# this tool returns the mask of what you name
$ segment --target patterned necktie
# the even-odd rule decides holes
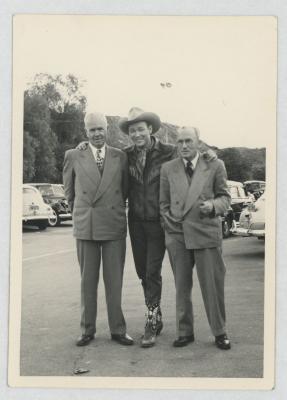
[[[191,161],[189,159],[186,164],[186,171],[190,178],[192,177],[193,173],[193,166]]]
[[[97,149],[96,155],[96,159],[97,165],[99,169],[102,169],[104,160],[101,153],[102,150],[101,149]]]

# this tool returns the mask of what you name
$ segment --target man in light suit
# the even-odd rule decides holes
[[[128,180],[127,157],[121,150],[110,147],[106,144],[107,121],[104,115],[97,113],[86,114],[85,121],[85,126],[89,144],[85,150],[81,151],[74,149],[69,150],[65,153],[63,176],[66,197],[73,211],[74,234],[76,238],[77,252],[81,273],[81,324],[82,334],[77,341],[77,346],[83,346],[89,344],[93,340],[96,329],[97,301],[97,291],[101,258],[103,262],[103,277],[104,281],[108,314],[108,319],[112,340],[124,345],[133,345],[133,340],[126,332],[126,325],[121,306],[121,295],[126,246],[126,235],[127,227],[125,207],[125,202],[128,190]]]
[[[199,152],[199,134],[197,128],[185,127],[179,130],[177,141],[178,153],[179,157],[164,164],[161,170],[160,195],[160,208],[165,234],[166,245],[169,255],[174,275],[176,288],[176,311],[177,337],[173,344],[176,347],[182,347],[194,341],[193,310],[191,299],[191,293],[193,281],[193,266],[197,266],[197,272],[209,325],[214,336],[216,346],[221,349],[230,349],[231,345],[226,333],[225,320],[224,286],[225,268],[221,251],[222,239],[222,230],[220,217],[227,210],[230,203],[230,196],[228,191],[226,171],[223,162],[217,159],[206,161]]]

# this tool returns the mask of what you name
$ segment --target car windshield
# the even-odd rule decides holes
[[[241,186],[229,186],[229,191],[232,199],[238,199],[245,198],[247,197],[243,187]]]
[[[42,195],[51,196],[59,196],[64,197],[64,192],[62,188],[60,186],[56,185],[40,185],[42,186],[37,186],[38,189]]]
[[[62,187],[58,185],[53,185],[53,190],[55,195],[58,196],[63,196],[64,198],[64,191]]]

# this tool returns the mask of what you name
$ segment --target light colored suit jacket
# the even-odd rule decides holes
[[[84,150],[71,149],[65,153],[63,173],[63,179],[66,197],[73,211],[74,232],[74,236],[79,239],[90,240],[117,240],[125,237],[127,229],[125,206],[125,202],[128,190],[128,174],[127,157],[125,153],[118,149],[106,145],[106,152],[103,173],[101,176],[92,152],[89,146]]]
[[[218,159],[206,162],[200,154],[190,185],[189,185],[182,159],[178,158],[164,164],[161,170],[160,195],[160,210],[164,229],[169,233],[174,233],[183,234],[186,248],[191,249],[196,249],[218,247],[221,245],[222,237],[221,215],[228,209],[230,202],[230,195],[228,191],[226,170],[222,161]],[[213,204],[214,208],[213,212],[208,216],[201,215],[199,205],[206,200],[211,200]]]

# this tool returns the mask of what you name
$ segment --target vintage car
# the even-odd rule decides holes
[[[30,225],[37,226],[40,230],[44,230],[49,224],[49,220],[54,218],[54,214],[53,209],[43,201],[43,199],[39,191],[34,187],[25,183],[23,186],[23,192],[22,199],[23,203],[22,220],[23,225]]]
[[[49,226],[59,226],[62,221],[72,220],[72,214],[70,208],[66,199],[64,191],[63,186],[59,184],[41,183],[31,183],[30,185],[34,186],[39,190],[42,196],[44,201],[52,207],[54,214],[53,219],[49,220]]]
[[[253,180],[249,181],[246,181],[243,183],[246,193],[249,193],[254,196],[255,200],[256,200],[261,196],[265,189],[265,185],[266,185],[265,181]]]
[[[247,194],[242,183],[240,182],[228,180],[227,183],[228,187],[231,197],[231,205],[229,209],[222,218],[222,229],[223,237],[226,238],[230,236],[232,232],[232,227],[235,225],[233,224],[238,222],[242,211],[244,207],[248,206],[248,204],[252,203],[252,200]]]
[[[257,239],[265,239],[265,191],[258,200],[243,210],[240,216],[239,223],[235,225],[232,231],[233,234],[241,236],[254,236],[259,238]]]

